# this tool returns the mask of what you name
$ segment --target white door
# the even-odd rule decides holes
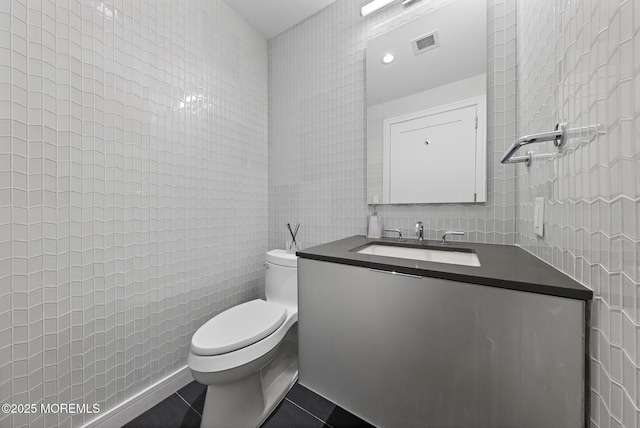
[[[426,113],[422,116],[391,123],[388,129],[389,135],[388,155],[389,169],[388,179],[389,203],[418,203],[428,201],[433,203],[472,202],[476,201],[477,109],[477,105],[468,105],[435,113]]]

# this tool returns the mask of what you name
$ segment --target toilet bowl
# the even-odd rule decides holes
[[[268,417],[297,379],[298,373],[297,342],[297,257],[282,250],[273,250],[266,253],[265,272],[265,290],[266,300],[256,299],[231,308],[217,315],[200,327],[192,337],[188,363],[194,377],[200,383],[207,385],[207,389],[201,423],[201,428],[257,427]]]

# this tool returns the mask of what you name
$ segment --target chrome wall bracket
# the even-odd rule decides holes
[[[528,135],[518,138],[509,148],[502,157],[500,162],[504,164],[519,163],[525,162],[529,167],[534,159],[554,159],[559,155],[568,138],[580,135],[585,132],[592,132],[605,133],[601,124],[569,129],[567,127],[567,123],[558,123],[553,131]],[[554,146],[558,149],[557,153],[534,154],[533,151],[528,151],[525,156],[514,156],[517,151],[522,147],[529,144],[545,142],[547,141],[553,141]]]

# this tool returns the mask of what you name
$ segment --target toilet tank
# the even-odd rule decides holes
[[[265,274],[265,292],[267,301],[284,304],[284,305],[297,307],[298,302],[297,297],[297,255],[288,253],[284,250],[275,249],[266,253]]]

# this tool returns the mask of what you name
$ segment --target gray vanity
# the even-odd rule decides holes
[[[588,305],[592,292],[520,248],[512,246],[457,243],[446,248],[412,242],[400,244],[391,239],[374,240],[356,236],[298,252],[299,298],[299,382],[378,427],[585,427],[586,393],[586,361]],[[476,253],[481,266],[468,266],[375,255],[363,250],[372,244]]]

